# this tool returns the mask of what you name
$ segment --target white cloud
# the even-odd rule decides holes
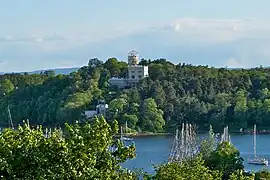
[[[263,36],[270,32],[270,22],[266,20],[259,20],[254,18],[238,19],[205,19],[185,18],[177,19],[170,22],[144,23],[141,24],[137,23],[127,23],[124,25],[116,25],[113,27],[109,27],[105,29],[100,29],[96,27],[94,29],[84,28],[76,29],[71,32],[69,31],[60,33],[58,32],[46,32],[39,30],[39,33],[29,32],[29,34],[21,35],[12,35],[0,36],[0,42],[30,42],[53,41],[51,42],[60,41],[70,41],[74,42],[78,41],[97,42],[114,38],[118,38],[124,36],[128,36],[140,33],[149,33],[153,31],[163,33],[170,33],[178,38],[189,38],[213,42],[226,41],[242,38]]]
[[[265,21],[254,19],[249,19],[215,20],[187,19],[178,19],[169,24],[165,24],[162,26],[153,28],[156,30],[160,28],[160,32],[164,32],[164,30],[171,33],[177,38],[193,41],[202,41],[208,43],[214,43],[231,41],[244,38],[249,38],[269,36],[270,30],[270,25],[269,21]]]
[[[2,66],[6,65],[6,61],[2,60],[0,60],[0,66]]]
[[[32,33],[28,35],[20,36],[12,35],[0,36],[0,43],[29,43],[38,42],[49,41],[54,42],[59,41],[63,41],[67,40],[66,38],[58,35],[41,36],[34,34],[36,33]]]
[[[224,66],[226,67],[233,68],[244,68],[244,64],[240,61],[234,58],[231,58],[226,61]]]
[[[0,60],[0,72],[1,72],[5,71],[8,66],[8,64],[7,60]]]
[[[270,22],[266,20],[260,20],[252,18],[242,19],[227,19],[223,20],[215,19],[211,20],[186,18],[187,19],[178,19],[168,22],[163,22],[144,24],[127,24],[122,26],[116,25],[112,27],[104,29],[78,29],[71,32],[45,32],[34,30],[26,35],[0,35],[0,56],[11,61],[21,61],[22,56],[25,60],[25,67],[32,66],[30,62],[36,61],[40,61],[40,66],[44,66],[43,61],[49,59],[50,67],[57,66],[71,66],[80,65],[88,60],[88,57],[101,57],[120,56],[124,58],[127,49],[135,48],[142,54],[151,58],[160,56],[165,57],[177,63],[178,59],[185,59],[188,63],[203,64],[210,64],[216,66],[243,67],[250,67],[270,64]],[[9,69],[13,69],[18,63],[10,63]],[[34,67],[38,67],[38,62],[36,62]]]

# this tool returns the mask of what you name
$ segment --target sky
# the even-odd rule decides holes
[[[30,0],[0,0],[0,72],[28,71],[44,69],[70,67],[79,67],[87,64],[89,59],[96,57],[104,61],[110,57],[115,57],[123,61],[127,61],[127,54],[131,49],[139,52],[141,58],[153,59],[158,58],[166,58],[174,63],[188,63],[196,65],[202,64],[217,67],[237,67],[248,68],[262,65],[270,67],[270,12],[268,8],[270,4],[269,0],[256,1],[252,0],[228,0],[224,1],[208,0],[138,0],[134,1],[130,0],[81,0],[77,1],[71,0],[48,0],[44,1]]]

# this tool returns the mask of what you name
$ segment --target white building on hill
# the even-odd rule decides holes
[[[138,65],[139,60],[139,56],[137,52],[135,51],[131,51],[128,55],[128,77],[124,78],[120,78],[112,77],[109,81],[111,86],[117,86],[120,88],[131,87],[135,87],[140,80],[146,77],[148,77],[148,66]]]
[[[85,114],[86,118],[90,118],[93,117],[98,114],[96,110],[89,110],[85,111]]]
[[[99,101],[99,104],[97,105],[95,110],[89,110],[85,111],[85,115],[87,119],[95,116],[99,116],[101,115],[105,116],[106,112],[108,108],[108,104],[107,104],[103,101]]]

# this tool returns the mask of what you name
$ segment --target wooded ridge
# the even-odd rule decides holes
[[[121,89],[110,87],[108,81],[110,77],[127,77],[127,63],[110,57],[106,62],[96,59],[89,59],[89,65],[80,68],[77,72],[73,72],[68,75],[56,74],[52,71],[46,71],[39,74],[6,74],[0,76],[0,127],[8,127],[8,113],[7,108],[9,104],[14,125],[21,123],[23,119],[29,119],[32,125],[39,124],[46,126],[62,126],[65,122],[72,123],[77,120],[85,121],[84,111],[94,109],[98,103],[98,100],[103,99],[109,106],[106,115],[107,121],[118,120],[120,125],[127,123],[131,130],[139,132],[174,132],[182,122],[189,122],[197,125],[199,130],[207,130],[210,123],[217,132],[222,129],[225,125],[229,125],[231,131],[239,131],[239,129],[251,129],[256,123],[259,130],[268,130],[270,126],[270,69],[262,68],[229,70],[225,68],[214,68],[206,66],[195,66],[188,64],[173,64],[165,59],[149,60],[141,59],[140,64],[149,66],[149,77],[141,80],[137,88]]]

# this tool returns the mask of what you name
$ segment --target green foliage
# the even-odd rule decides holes
[[[228,142],[224,142],[220,144],[219,144],[217,148],[214,152],[213,151],[208,159],[207,159],[206,163],[209,168],[210,166],[210,169],[222,171],[224,178],[228,178],[232,173],[238,170],[244,170],[243,161],[242,157],[240,157],[240,154],[238,150]]]
[[[57,114],[57,120],[60,122],[71,122],[80,117],[81,113],[81,109],[85,109],[86,106],[91,103],[92,99],[92,95],[91,91],[88,90],[88,91],[79,92],[75,93],[72,95],[70,95],[62,106],[58,111]]]
[[[200,179],[205,180],[221,180],[221,175],[222,174],[217,171],[210,170],[209,168],[205,166],[204,162],[201,156],[199,156],[193,160],[189,160],[185,161],[181,164],[177,163],[170,163],[163,165],[160,166],[156,168],[156,173],[152,178],[152,179],[161,180],[173,180],[171,179],[180,180],[196,180]]]
[[[135,157],[135,146],[125,147],[118,141],[113,140],[113,136],[118,128],[116,122],[111,128],[106,122],[104,118],[100,118],[95,120],[94,124],[90,124],[78,125],[80,124],[70,125],[66,124],[63,137],[60,132],[56,130],[47,138],[44,135],[43,129],[39,125],[36,129],[32,129],[26,124],[19,126],[17,130],[5,129],[0,135],[0,175],[7,179],[135,179],[135,174],[129,172],[121,168],[120,164],[128,159]],[[108,149],[113,145],[117,146],[117,151],[113,152]]]
[[[202,141],[200,145],[200,152],[201,152],[204,159],[208,159],[210,157],[211,153],[215,151],[216,149],[217,144],[215,139],[215,135],[213,131],[212,127],[210,124],[209,135],[208,139]]]
[[[44,75],[48,77],[54,77],[55,76],[55,72],[52,70],[46,70],[48,71],[44,71]]]
[[[255,177],[254,174],[250,175],[245,175],[242,170],[238,170],[234,172],[230,175],[230,176],[229,180],[254,180]]]
[[[110,110],[116,112],[116,111],[123,112],[124,109],[127,104],[127,100],[123,98],[117,98],[119,99],[115,99],[110,102],[109,106]]]
[[[210,68],[206,66],[194,66],[187,64],[181,64],[175,65],[165,59],[149,60],[142,60],[140,64],[149,66],[149,77],[142,80],[137,88],[121,89],[110,87],[108,81],[110,77],[127,77],[127,63],[119,61],[115,58],[110,58],[104,62],[96,58],[89,60],[88,66],[83,67],[69,75],[56,75],[50,71],[39,74],[8,74],[0,76],[0,126],[5,128],[8,124],[7,106],[9,105],[14,123],[17,124],[21,123],[21,119],[30,119],[32,125],[41,124],[45,126],[63,126],[65,122],[85,121],[84,110],[95,109],[99,99],[103,99],[109,106],[106,117],[112,126],[108,125],[104,119],[97,119],[94,124],[66,126],[63,139],[58,131],[54,131],[50,138],[44,138],[42,128],[32,129],[25,124],[16,131],[8,129],[0,134],[0,172],[4,177],[17,179],[79,179],[135,179],[135,174],[121,169],[120,164],[129,158],[133,158],[135,147],[125,148],[120,142],[112,140],[112,135],[119,132],[118,123],[122,125],[127,122],[129,128],[151,132],[175,132],[175,129],[180,127],[181,123],[187,121],[198,125],[199,130],[207,130],[210,124],[219,132],[225,125],[229,125],[233,131],[239,131],[240,128],[249,129],[255,124],[266,129],[270,127],[270,69],[257,68],[246,70],[233,70]],[[198,157],[195,161],[188,161],[182,164],[169,164],[163,165],[156,169],[157,174],[152,178],[159,179],[221,179],[250,179],[243,172],[242,160],[237,149],[226,143],[222,143],[216,148],[214,141],[214,135],[210,127],[209,139],[202,142],[201,147],[202,157]],[[262,171],[256,174],[256,179],[262,178],[269,179],[269,172]],[[107,150],[112,145],[116,145],[119,149],[113,153]]]
[[[246,180],[265,179],[269,179],[269,171],[262,171],[255,174],[249,173],[244,172],[242,163],[242,159],[240,158],[238,150],[227,142],[224,142],[215,149],[213,144],[214,151],[213,149],[208,158],[203,157],[204,153],[201,153],[193,159],[187,159],[181,163],[175,163],[177,162],[163,164],[155,167],[156,175],[145,175],[144,177],[149,180],[153,179],[162,180],[179,179],[195,180],[199,179],[206,180],[210,179],[230,180]],[[210,128],[210,140],[213,133],[211,127]]]
[[[165,124],[165,120],[163,118],[163,111],[159,109],[158,108],[156,102],[151,98],[147,99],[144,100],[142,111],[142,117],[141,119],[142,127],[144,130],[148,130],[152,132],[159,132],[163,131],[163,128]]]
[[[128,127],[132,129],[135,129],[136,125],[138,122],[138,117],[136,115],[132,115],[124,114],[122,118],[122,123],[128,122],[127,123]]]
[[[255,174],[255,180],[266,180],[270,179],[270,172],[267,170],[262,170],[256,173]]]
[[[88,66],[91,67],[101,67],[103,63],[102,61],[97,58],[92,58],[94,59],[90,59],[88,63]]]
[[[116,58],[110,58],[104,63],[104,67],[110,71],[111,76],[121,77],[125,77],[126,76],[127,68],[127,63],[123,62],[119,62]]]
[[[0,94],[1,96],[5,94],[8,94],[14,90],[14,86],[12,82],[8,79],[2,79],[0,82]]]
[[[32,75],[26,74],[8,74],[0,76],[0,125],[4,127],[7,126],[8,118],[6,108],[9,103],[14,123],[19,124],[22,119],[30,119],[32,124],[41,124],[47,126],[63,125],[65,121],[72,122],[75,120],[84,121],[85,117],[83,115],[85,110],[94,110],[100,98],[110,105],[108,114],[106,116],[109,122],[115,118],[120,121],[124,121],[123,116],[124,114],[137,116],[139,122],[132,128],[155,132],[160,131],[175,132],[175,129],[180,127],[181,123],[187,121],[198,125],[199,130],[206,131],[211,123],[215,130],[220,131],[224,126],[229,125],[231,131],[247,130],[252,128],[256,122],[258,130],[270,128],[270,69],[257,68],[246,70],[229,70],[222,68],[218,69],[205,66],[194,66],[187,64],[179,64],[175,65],[165,59],[149,60],[142,60],[140,64],[149,65],[149,77],[142,80],[139,84],[137,88],[121,89],[110,87],[108,81],[110,77],[127,77],[127,63],[120,61],[115,58],[110,58],[104,62],[96,58],[89,60],[88,66],[81,67],[78,72],[74,72],[69,75],[56,75],[49,71],[39,74]],[[153,99],[158,108],[150,108],[150,111],[158,109],[159,111],[156,117],[144,111],[146,99]],[[120,111],[115,115],[116,109]],[[158,122],[152,119],[158,118]],[[2,95],[5,91],[6,97]],[[88,101],[85,97],[89,97]]]

